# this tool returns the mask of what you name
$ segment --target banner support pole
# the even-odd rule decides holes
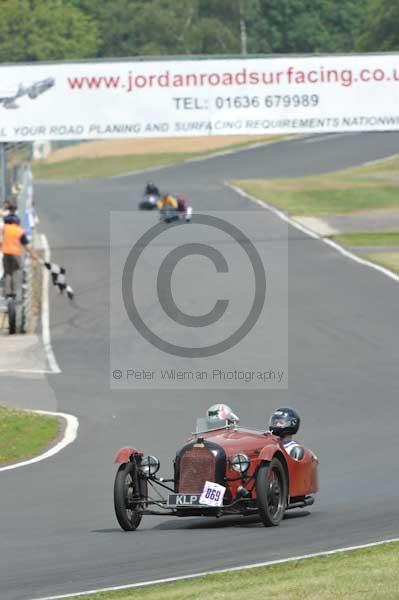
[[[4,204],[6,197],[6,169],[5,148],[5,144],[0,141],[0,200],[1,204]]]

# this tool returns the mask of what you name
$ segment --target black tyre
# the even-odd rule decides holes
[[[126,531],[133,531],[138,527],[141,521],[142,517],[140,510],[140,506],[134,496],[133,470],[134,466],[130,463],[121,464],[117,472],[114,484],[114,504],[115,512],[119,525]]]
[[[273,458],[272,461],[263,463],[260,467],[258,471],[256,482],[257,501],[259,512],[262,522],[265,527],[270,527],[279,525],[284,515],[287,503],[288,487],[286,474],[283,466],[281,462],[278,458]]]
[[[16,312],[15,299],[13,298],[9,298],[7,304],[8,315],[9,329],[9,334],[15,334],[16,332]]]

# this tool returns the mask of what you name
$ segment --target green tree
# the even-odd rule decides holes
[[[199,5],[199,14],[202,19],[212,19],[229,31],[231,40],[232,52],[236,54],[240,53],[244,55],[250,51],[249,45],[250,30],[253,24],[260,16],[260,0],[219,0],[216,2],[213,0],[200,0]]]
[[[188,34],[190,45],[190,53],[194,55],[197,54],[205,55],[220,54],[232,54],[237,52],[237,39],[234,33],[228,25],[221,23],[216,17],[200,18]]]
[[[365,6],[357,0],[216,0],[68,0],[0,0],[0,61],[71,59],[97,56],[106,58],[143,55],[250,54],[320,53],[349,52],[359,49],[359,37],[362,32],[362,49],[393,49],[398,45],[396,27],[399,9],[393,0],[367,0],[372,5],[365,25]]]
[[[59,0],[1,0],[0,5],[0,62],[42,61],[64,59],[77,59],[95,56],[99,42],[97,28],[91,19],[78,9]]]
[[[392,0],[371,0],[364,25],[364,29],[359,42],[359,49],[370,52],[377,51],[399,51],[399,3]]]
[[[323,53],[352,51],[356,49],[364,17],[364,7],[356,0],[280,0],[261,0],[261,17],[250,25],[250,39],[249,48],[251,52],[272,53]]]
[[[179,55],[217,53],[229,53],[235,51],[235,38],[228,26],[210,14],[206,15],[201,13],[201,0],[145,0],[115,0],[107,5],[101,16],[102,45],[100,50],[101,56],[166,55]]]

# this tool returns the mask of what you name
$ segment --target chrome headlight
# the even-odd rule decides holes
[[[237,453],[231,461],[231,465],[234,470],[240,473],[245,473],[248,469],[250,464],[250,460],[247,455],[246,455],[242,453]]]
[[[150,455],[145,457],[144,457],[141,462],[141,470],[145,476],[151,476],[156,474],[160,467],[160,462],[158,458],[154,456]]]

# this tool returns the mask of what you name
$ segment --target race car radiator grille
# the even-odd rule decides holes
[[[201,493],[206,481],[215,481],[215,467],[216,459],[213,453],[205,447],[193,447],[185,451],[180,461],[179,493]]]

